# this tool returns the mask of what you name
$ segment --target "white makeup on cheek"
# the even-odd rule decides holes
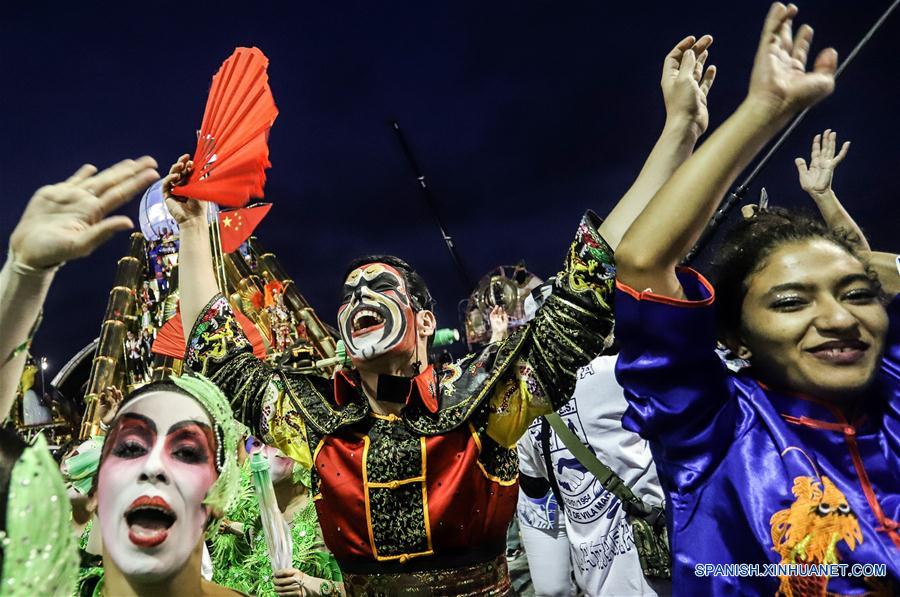
[[[126,577],[147,580],[160,580],[178,572],[202,538],[208,513],[202,502],[217,475],[214,466],[214,451],[204,431],[212,425],[209,416],[194,399],[179,392],[161,390],[149,392],[126,404],[119,414],[110,438],[115,441],[100,470],[98,481],[98,511],[105,552]]]

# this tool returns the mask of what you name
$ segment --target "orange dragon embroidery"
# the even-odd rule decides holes
[[[796,499],[790,507],[776,512],[770,520],[773,549],[781,555],[781,564],[833,564],[839,561],[837,546],[843,540],[852,551],[863,539],[856,515],[851,509],[844,494],[826,477],[821,477],[821,481],[809,476],[795,477],[792,492]],[[779,594],[791,597],[798,595],[825,595],[828,577],[780,577]]]

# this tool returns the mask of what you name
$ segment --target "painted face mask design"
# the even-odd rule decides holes
[[[215,466],[215,442],[209,416],[194,399],[176,392],[162,390],[150,392],[123,406],[107,439],[111,446],[98,473],[98,511],[105,554],[126,577],[144,582],[165,579],[177,573],[186,564],[202,538],[208,516],[207,509],[202,503],[218,475]]]
[[[340,333],[351,358],[358,360],[369,360],[391,353],[411,351],[415,341],[415,313],[410,302],[403,277],[394,267],[381,263],[372,263],[359,268],[350,273],[343,287],[342,302],[338,315]]]

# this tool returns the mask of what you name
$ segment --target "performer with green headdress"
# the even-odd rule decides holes
[[[216,534],[219,520],[236,499],[240,485],[240,473],[237,462],[237,444],[242,432],[241,426],[232,418],[227,400],[217,387],[201,376],[187,375],[145,385],[125,398],[111,425],[102,449],[89,508],[96,511],[103,543],[103,576],[93,593],[107,595],[232,595],[236,592],[201,578],[201,556],[204,537]]]

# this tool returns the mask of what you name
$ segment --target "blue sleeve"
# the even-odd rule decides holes
[[[615,373],[629,403],[623,419],[623,426],[650,441],[659,468],[680,493],[688,492],[701,486],[721,461],[734,439],[739,416],[739,408],[733,379],[715,351],[716,336],[712,286],[699,274],[687,268],[677,273],[689,300],[679,300],[634,290],[618,281],[615,301],[616,338],[621,346]]]

